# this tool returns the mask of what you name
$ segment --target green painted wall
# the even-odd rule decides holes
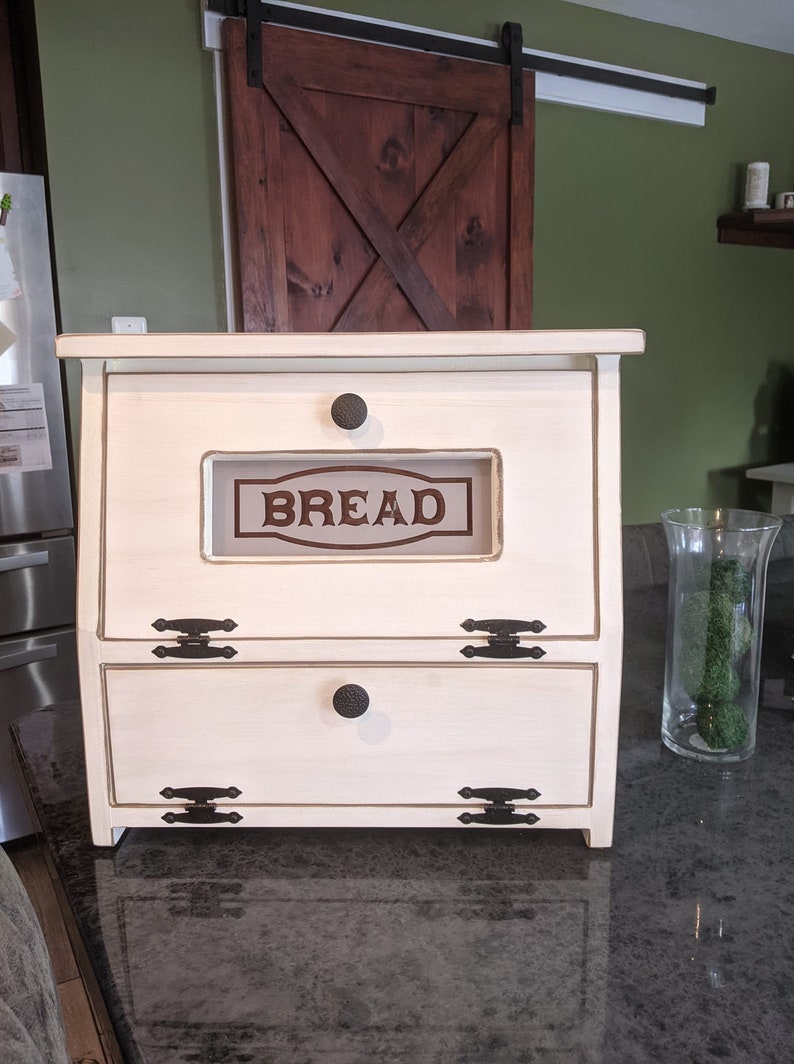
[[[716,244],[715,217],[738,205],[744,164],[758,158],[770,160],[773,191],[794,186],[794,143],[789,106],[794,96],[794,57],[596,11],[560,0],[484,0],[476,5],[450,0],[339,0],[322,6],[495,40],[503,21],[520,21],[531,47],[707,82],[718,87],[718,99],[701,130],[548,104],[537,105],[535,320],[537,328],[637,326],[647,331],[647,355],[624,363],[624,521],[655,521],[661,508],[680,505],[769,505],[768,490],[743,480],[746,467],[794,458],[794,252]],[[69,0],[37,0],[54,231],[64,331],[107,331],[111,314],[146,314],[151,331],[212,331],[225,329],[212,59],[201,47],[198,0]]]
[[[212,55],[202,49],[198,0],[110,0],[36,0],[52,208],[63,327],[65,331],[106,331],[112,314],[147,315],[151,330],[212,331],[224,328],[218,167]]]

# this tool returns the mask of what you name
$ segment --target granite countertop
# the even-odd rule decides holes
[[[788,572],[768,589],[757,753],[743,764],[722,769],[677,758],[659,742],[667,589],[659,583],[626,590],[624,680],[614,845],[610,850],[587,850],[580,833],[531,829],[399,830],[132,829],[115,849],[97,849],[89,839],[78,704],[51,706],[20,719],[13,728],[15,746],[49,846],[98,977],[127,1064],[243,1063],[265,1064],[616,1064],[733,1062],[787,1064],[794,1058],[792,799],[794,792],[794,582]]]

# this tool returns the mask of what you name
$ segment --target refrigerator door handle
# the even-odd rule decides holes
[[[49,562],[49,551],[38,551],[8,556],[0,558],[0,573],[48,564]]]
[[[56,657],[58,652],[57,644],[45,644],[25,650],[7,653],[0,655],[0,672],[21,666]]]

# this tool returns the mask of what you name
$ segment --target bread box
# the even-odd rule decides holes
[[[92,830],[96,844],[111,845],[126,827],[427,826],[466,830],[580,828],[591,847],[611,843],[622,653],[619,356],[643,351],[643,333],[628,330],[369,334],[99,335],[59,337],[57,355],[82,361],[82,426],[79,479],[78,650]]]

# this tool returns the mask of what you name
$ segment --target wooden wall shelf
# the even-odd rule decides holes
[[[768,247],[794,248],[794,209],[779,210],[769,209],[727,214],[720,216],[717,223],[719,242]]]

